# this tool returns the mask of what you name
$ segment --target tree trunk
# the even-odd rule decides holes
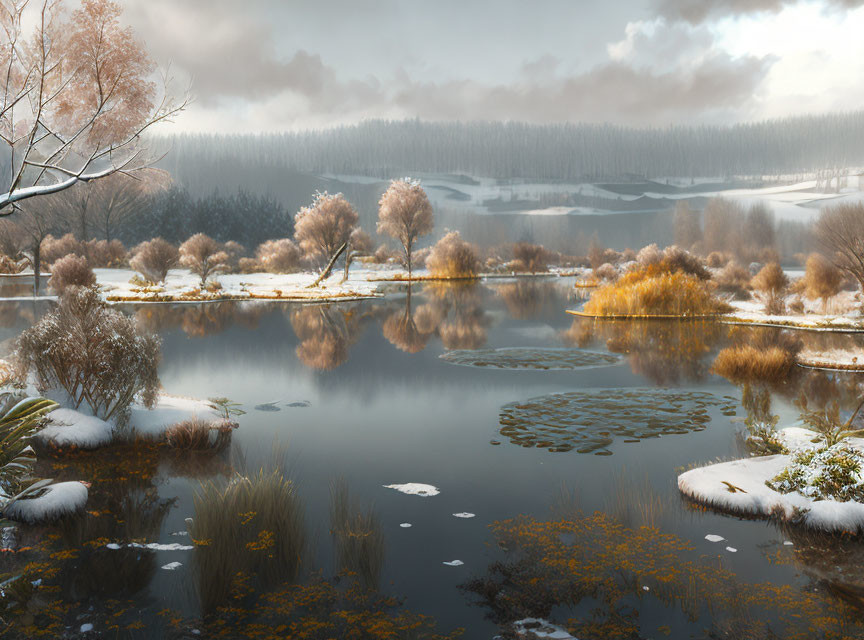
[[[333,255],[325,268],[316,280],[311,284],[306,287],[308,288],[313,288],[317,286],[330,275],[336,262],[342,253],[346,250],[348,243],[346,242],[341,245],[341,246]]]
[[[343,279],[342,279],[341,283],[345,283],[348,279],[349,275],[349,270],[351,263],[352,259],[350,243],[348,243],[345,252],[345,258]]]
[[[41,256],[41,242],[35,242],[33,249],[33,258],[34,280],[34,297],[38,296],[40,288]]]

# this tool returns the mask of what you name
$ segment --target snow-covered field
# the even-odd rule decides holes
[[[764,303],[755,299],[744,301],[731,300],[727,302],[735,309],[724,317],[724,321],[760,325],[772,325],[793,328],[828,331],[864,331],[864,319],[861,315],[861,303],[857,300],[855,292],[845,291],[837,295],[831,302],[830,313],[822,313],[821,302],[804,299],[804,314],[771,315],[764,312]],[[791,299],[787,298],[787,306]]]
[[[365,269],[352,269],[348,280],[342,284],[342,271],[335,272],[317,287],[309,288],[318,276],[312,273],[278,274],[267,273],[218,275],[214,279],[221,287],[212,291],[201,291],[199,278],[185,269],[173,269],[169,273],[163,286],[145,287],[131,283],[136,273],[129,269],[95,269],[97,280],[108,302],[145,301],[175,301],[179,302],[207,300],[244,299],[318,301],[358,299],[378,296],[378,285],[368,280],[369,272]]]

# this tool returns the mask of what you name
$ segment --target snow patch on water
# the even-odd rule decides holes
[[[182,563],[174,561],[162,566],[161,568],[165,570],[174,570],[182,566]]]
[[[714,534],[709,534],[705,536],[705,539],[709,541],[710,542],[715,542],[713,543],[719,542],[725,540],[725,538],[721,536]]]
[[[455,559],[457,560],[449,561],[444,561],[443,564],[449,566],[455,567],[457,566],[461,566],[464,564],[461,560]]]
[[[427,484],[417,483],[408,483],[404,484],[400,484],[382,485],[386,488],[393,489],[407,495],[415,495],[423,497],[429,497],[438,495],[440,492],[435,486]]]
[[[452,515],[457,518],[461,518],[466,519],[475,517],[475,513],[465,512],[460,512],[458,513],[453,513]]]
[[[399,526],[402,528],[411,528],[413,524],[409,523],[401,523]]]
[[[544,639],[557,640],[578,640],[561,627],[539,618],[524,618],[513,623],[514,630],[520,638]]]

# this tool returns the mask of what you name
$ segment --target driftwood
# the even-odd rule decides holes
[[[348,246],[348,242],[344,242],[341,246],[332,256],[326,267],[315,281],[311,284],[306,287],[308,288],[313,288],[317,286],[330,275],[335,263]]]

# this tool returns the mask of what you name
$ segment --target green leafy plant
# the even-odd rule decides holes
[[[833,402],[822,409],[812,411],[808,411],[805,406],[801,414],[801,420],[811,429],[819,433],[829,447],[834,445],[849,437],[859,437],[864,435],[864,429],[853,427],[853,423],[864,405],[864,398],[862,398],[858,405],[847,420],[843,421],[840,415],[840,407],[838,402]],[[817,443],[822,438],[813,440]]]
[[[852,500],[858,502],[864,501],[864,483],[860,476],[864,460],[864,456],[842,441],[829,446],[824,446],[818,449],[807,449],[797,452],[789,465],[774,478],[765,483],[771,488],[782,493],[789,493],[794,491],[816,500],[833,499],[843,502]]]
[[[18,401],[8,393],[5,399],[5,407],[0,418],[0,513],[5,512],[11,504],[18,500],[40,497],[51,480],[37,480],[32,477],[32,470],[36,459],[33,450],[29,445],[29,439],[42,425],[44,416],[58,406],[56,402],[42,398],[28,398]]]
[[[245,414],[246,412],[239,408],[242,404],[232,401],[226,397],[214,397],[212,398],[208,398],[211,408],[220,413],[223,419],[227,421],[231,421],[233,417],[237,417]]]

